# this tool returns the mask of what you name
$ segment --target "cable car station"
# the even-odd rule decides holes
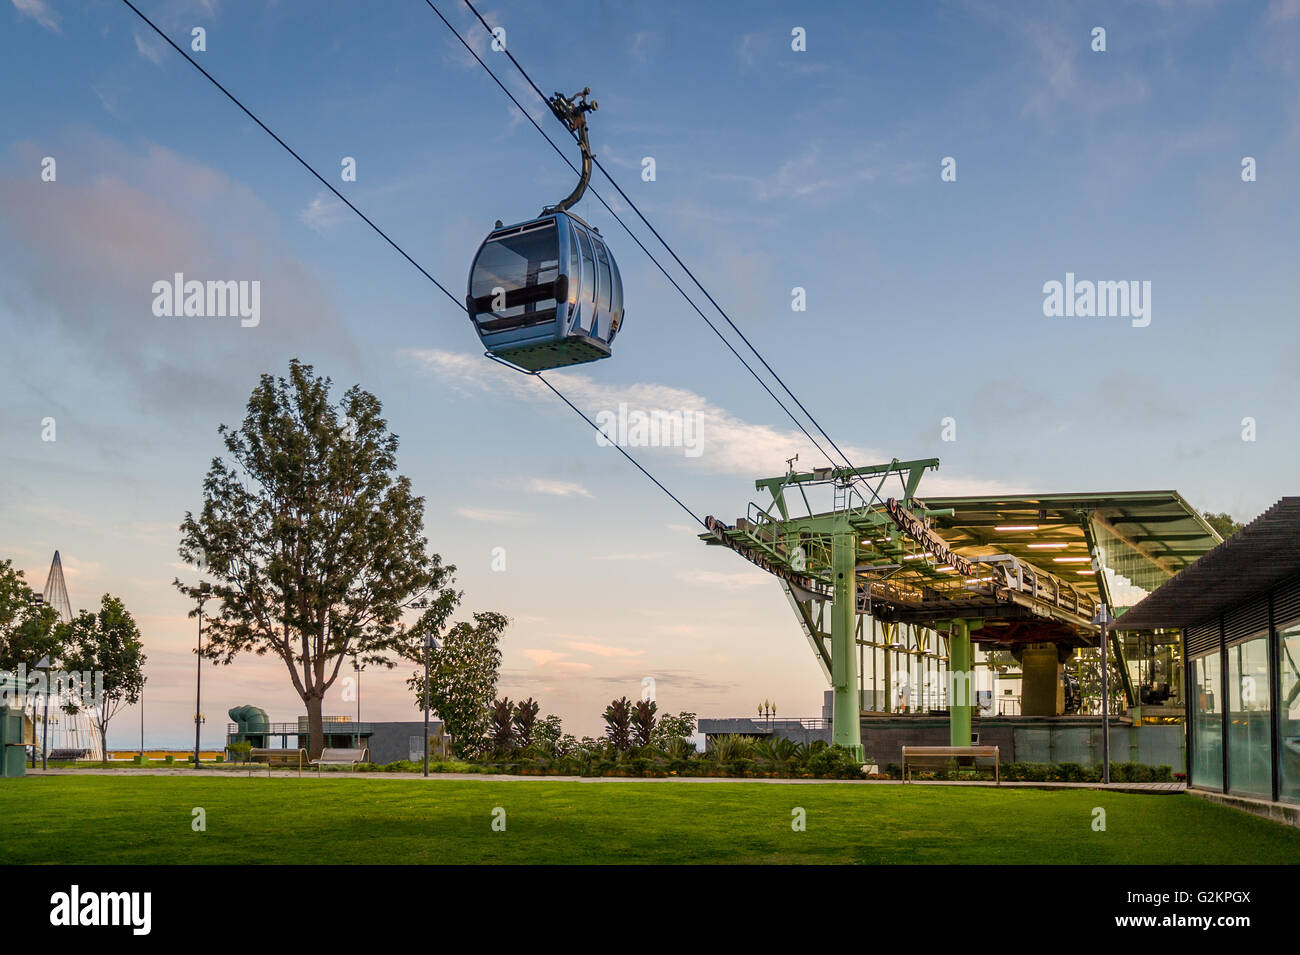
[[[1085,667],[1098,653],[1102,630],[1095,621],[1100,607],[1128,608],[1221,541],[1214,529],[1175,491],[921,498],[920,479],[940,463],[934,458],[855,468],[826,468],[759,479],[754,487],[764,495],[731,524],[709,516],[703,542],[729,548],[779,579],[799,625],[831,686],[831,741],[864,754],[864,735],[892,760],[907,725],[946,717],[950,746],[972,745],[972,714],[1014,726],[1034,724],[1051,745],[1089,745],[1087,736],[1070,744],[1056,729],[1093,722],[1082,701]],[[1118,670],[1123,710],[1133,726],[1162,724],[1181,714],[1181,649],[1176,637],[1148,633],[1143,641],[1124,641],[1111,631],[1109,648]],[[1021,666],[1020,712],[998,712],[994,691],[999,661],[1009,657]],[[815,510],[811,498],[830,489],[831,509]]]

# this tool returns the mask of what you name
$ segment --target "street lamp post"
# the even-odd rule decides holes
[[[49,721],[48,710],[48,703],[50,687],[49,673],[51,664],[49,656],[45,655],[37,664],[37,669],[45,672],[43,699],[42,734],[41,753],[41,767],[43,773],[47,768],[48,728]]]
[[[44,598],[43,594],[32,592],[29,598],[29,603],[39,615],[44,604]],[[36,762],[35,751],[35,705],[33,704],[32,718],[33,722],[33,739],[31,761],[31,768],[35,769]],[[49,660],[47,655],[37,665],[38,671],[43,665],[46,669],[47,685]],[[42,747],[42,770],[45,770],[45,751],[43,742]],[[48,684],[45,692],[46,706],[46,713],[48,713]],[[46,741],[48,735],[46,731]]]
[[[147,683],[147,677],[143,677],[142,680],[140,700],[140,761],[142,766],[145,762],[144,751],[144,684]]]
[[[201,664],[203,604],[211,592],[211,585],[207,582],[201,582],[197,591],[198,605],[198,648],[196,658],[196,694],[195,727],[194,768],[198,771],[200,754],[201,712]]]
[[[354,669],[356,673],[356,729],[355,733],[354,746],[359,749],[360,747],[360,718],[361,714],[360,685],[360,674],[364,667],[360,664],[358,655],[354,653],[353,656]]]
[[[434,634],[428,634],[425,639],[424,646],[424,654],[425,676],[423,700],[424,706],[424,727],[423,748],[424,752],[423,767],[423,775],[428,778],[429,772],[429,707],[430,687],[429,681],[430,667],[430,654],[438,649],[438,643]]]

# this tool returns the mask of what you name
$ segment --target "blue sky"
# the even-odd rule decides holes
[[[481,7],[544,90],[593,88],[592,142],[604,163],[856,463],[937,455],[943,466],[922,485],[942,492],[1178,489],[1196,505],[1250,518],[1293,487],[1298,433],[1290,397],[1298,348],[1297,169],[1300,158],[1300,0],[1263,2],[741,4],[497,3]],[[237,421],[257,375],[300,356],[344,387],[358,381],[379,396],[402,443],[398,464],[427,498],[431,544],[460,569],[466,608],[509,612],[502,691],[538,698],[579,732],[596,732],[603,703],[655,677],[661,707],[721,715],[773,698],[785,714],[818,714],[823,680],[776,584],[729,553],[696,542],[688,518],[552,398],[485,360],[466,318],[118,1],[10,0],[0,12],[0,210],[0,550],[39,581],[59,547],[75,607],[120,593],[142,621],[151,658],[150,740],[182,743],[191,711],[193,624],[174,589],[176,525],[198,496],[219,423]],[[208,31],[199,61],[458,296],[474,249],[494,220],[519,221],[568,192],[571,173],[420,0],[363,3],[144,1],[140,6],[183,46],[196,25]],[[591,196],[579,208],[608,237],[626,282],[627,317],[611,360],[553,376],[585,410],[683,408],[705,415],[705,453],[649,448],[642,459],[695,510],[732,520],[789,455],[824,463]],[[262,323],[154,317],[150,284],[179,270],[194,278],[261,280]],[[1152,322],[1043,316],[1043,283],[1085,278],[1152,282]],[[206,676],[208,736],[217,741],[227,707],[252,702],[287,720],[301,708],[277,663],[246,660]],[[460,4],[438,4],[553,136],[564,134]],[[404,719],[415,714],[399,671],[363,678],[363,716]],[[357,159],[357,182],[338,180],[343,156]],[[807,289],[807,312],[790,310],[794,286]],[[507,571],[490,570],[492,548],[506,547]],[[57,159],[57,181],[40,180],[44,156]],[[956,159],[957,181],[940,181],[942,158]],[[1106,28],[1106,52],[1089,49],[1095,26]],[[43,418],[56,418],[57,441],[41,441]],[[957,419],[957,441],[940,440],[946,416]],[[641,180],[642,157],[656,159],[656,181]],[[1240,178],[1245,156],[1256,159],[1257,182]],[[793,28],[806,30],[807,51],[791,50]],[[1256,419],[1257,441],[1240,439],[1245,417]],[[112,736],[133,739],[132,714]]]

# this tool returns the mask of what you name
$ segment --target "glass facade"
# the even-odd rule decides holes
[[[1277,756],[1279,796],[1282,800],[1300,802],[1300,620],[1278,628],[1278,669]]]
[[[1268,636],[1266,632],[1228,647],[1228,677],[1226,686],[1228,695],[1229,791],[1272,798],[1272,737],[1269,675],[1268,670]]]
[[[1254,798],[1300,804],[1300,580],[1294,578],[1269,593],[1182,633],[1188,647],[1186,704],[1190,785]]]
[[[1196,786],[1214,789],[1223,789],[1223,769],[1221,665],[1219,656],[1216,652],[1191,660],[1192,688],[1189,701],[1191,718],[1190,727],[1192,740],[1191,783]]]

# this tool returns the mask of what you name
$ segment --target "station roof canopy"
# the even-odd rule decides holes
[[[1130,630],[1189,627],[1205,621],[1293,576],[1300,574],[1300,497],[1285,497],[1239,531],[1118,618],[1115,628]]]
[[[1121,574],[1129,586],[1148,593],[1192,564],[1220,543],[1220,536],[1176,490],[1141,491],[965,497],[921,496],[930,509],[953,509],[953,515],[934,517],[934,529],[959,553],[972,558],[1006,553],[1061,577],[1080,589],[1101,596],[1092,562],[1092,546],[1101,547],[1108,570]],[[1111,603],[1122,606],[1135,602],[1119,593],[1111,593]],[[1117,589],[1113,573],[1110,580],[1112,590]]]

